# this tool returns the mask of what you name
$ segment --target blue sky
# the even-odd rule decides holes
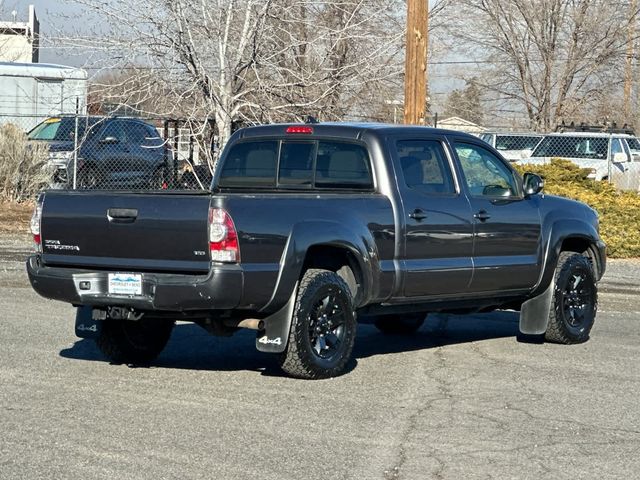
[[[40,26],[41,32],[45,37],[60,27],[60,20],[57,16],[79,11],[79,6],[69,4],[63,1],[47,0],[0,0],[0,20],[11,20],[11,13],[14,9],[17,13],[17,21],[27,21],[28,17],[28,5],[35,5],[36,14],[40,22]],[[41,51],[39,60],[43,63],[78,63],[78,59],[73,60],[62,58],[56,53],[55,49],[45,47]]]

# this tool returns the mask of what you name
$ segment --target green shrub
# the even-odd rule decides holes
[[[7,124],[0,127],[0,201],[19,202],[33,199],[37,193],[48,185],[51,179],[51,171],[47,168],[48,148],[45,144],[29,143],[25,134],[17,127],[11,124]]]
[[[545,193],[557,195],[577,200],[588,204],[598,212],[600,219],[600,233],[607,246],[608,256],[615,258],[621,258],[640,257],[640,195],[636,192],[623,192],[606,182],[592,180],[588,178],[589,170],[580,168],[569,161],[557,159],[553,159],[549,165],[520,165],[516,168],[522,173],[527,171],[539,174],[545,179]]]

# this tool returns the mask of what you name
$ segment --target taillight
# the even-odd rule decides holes
[[[212,262],[231,263],[238,263],[240,260],[240,255],[237,232],[230,216],[225,210],[217,208],[210,208],[209,213],[209,248]]]
[[[38,198],[31,220],[30,224],[30,228],[32,233],[36,251],[41,253],[42,249],[41,226],[42,209],[44,197],[42,196]]]
[[[313,134],[313,127],[307,126],[289,126],[286,130],[287,135],[288,134]]]

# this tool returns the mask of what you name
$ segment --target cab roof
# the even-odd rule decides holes
[[[366,133],[372,133],[379,136],[385,135],[409,134],[418,132],[436,135],[444,135],[462,137],[479,140],[479,137],[459,131],[422,126],[377,123],[343,122],[324,122],[320,123],[296,124],[291,123],[262,125],[244,128],[235,133],[239,138],[279,136],[285,136],[302,139],[306,137],[320,136],[339,137],[355,139],[359,139]],[[308,127],[312,128],[312,133],[287,133],[287,129],[291,127]]]

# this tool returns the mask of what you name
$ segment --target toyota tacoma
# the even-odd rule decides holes
[[[40,295],[77,306],[76,335],[95,339],[102,352],[115,363],[151,363],[167,343],[175,321],[194,322],[215,335],[230,335],[243,328],[256,330],[256,349],[278,355],[280,367],[292,377],[325,378],[343,373],[351,357],[358,319],[370,319],[384,333],[410,333],[418,329],[429,312],[467,313],[503,309],[518,310],[521,333],[543,336],[547,341],[569,344],[587,341],[597,311],[597,283],[606,269],[605,246],[599,235],[597,213],[584,204],[542,193],[543,179],[530,172],[521,177],[497,151],[476,137],[458,132],[423,127],[338,123],[334,124],[271,125],[241,129],[232,136],[216,165],[210,189],[203,191],[48,191],[40,196],[31,224],[37,251],[26,262],[31,285]]]

